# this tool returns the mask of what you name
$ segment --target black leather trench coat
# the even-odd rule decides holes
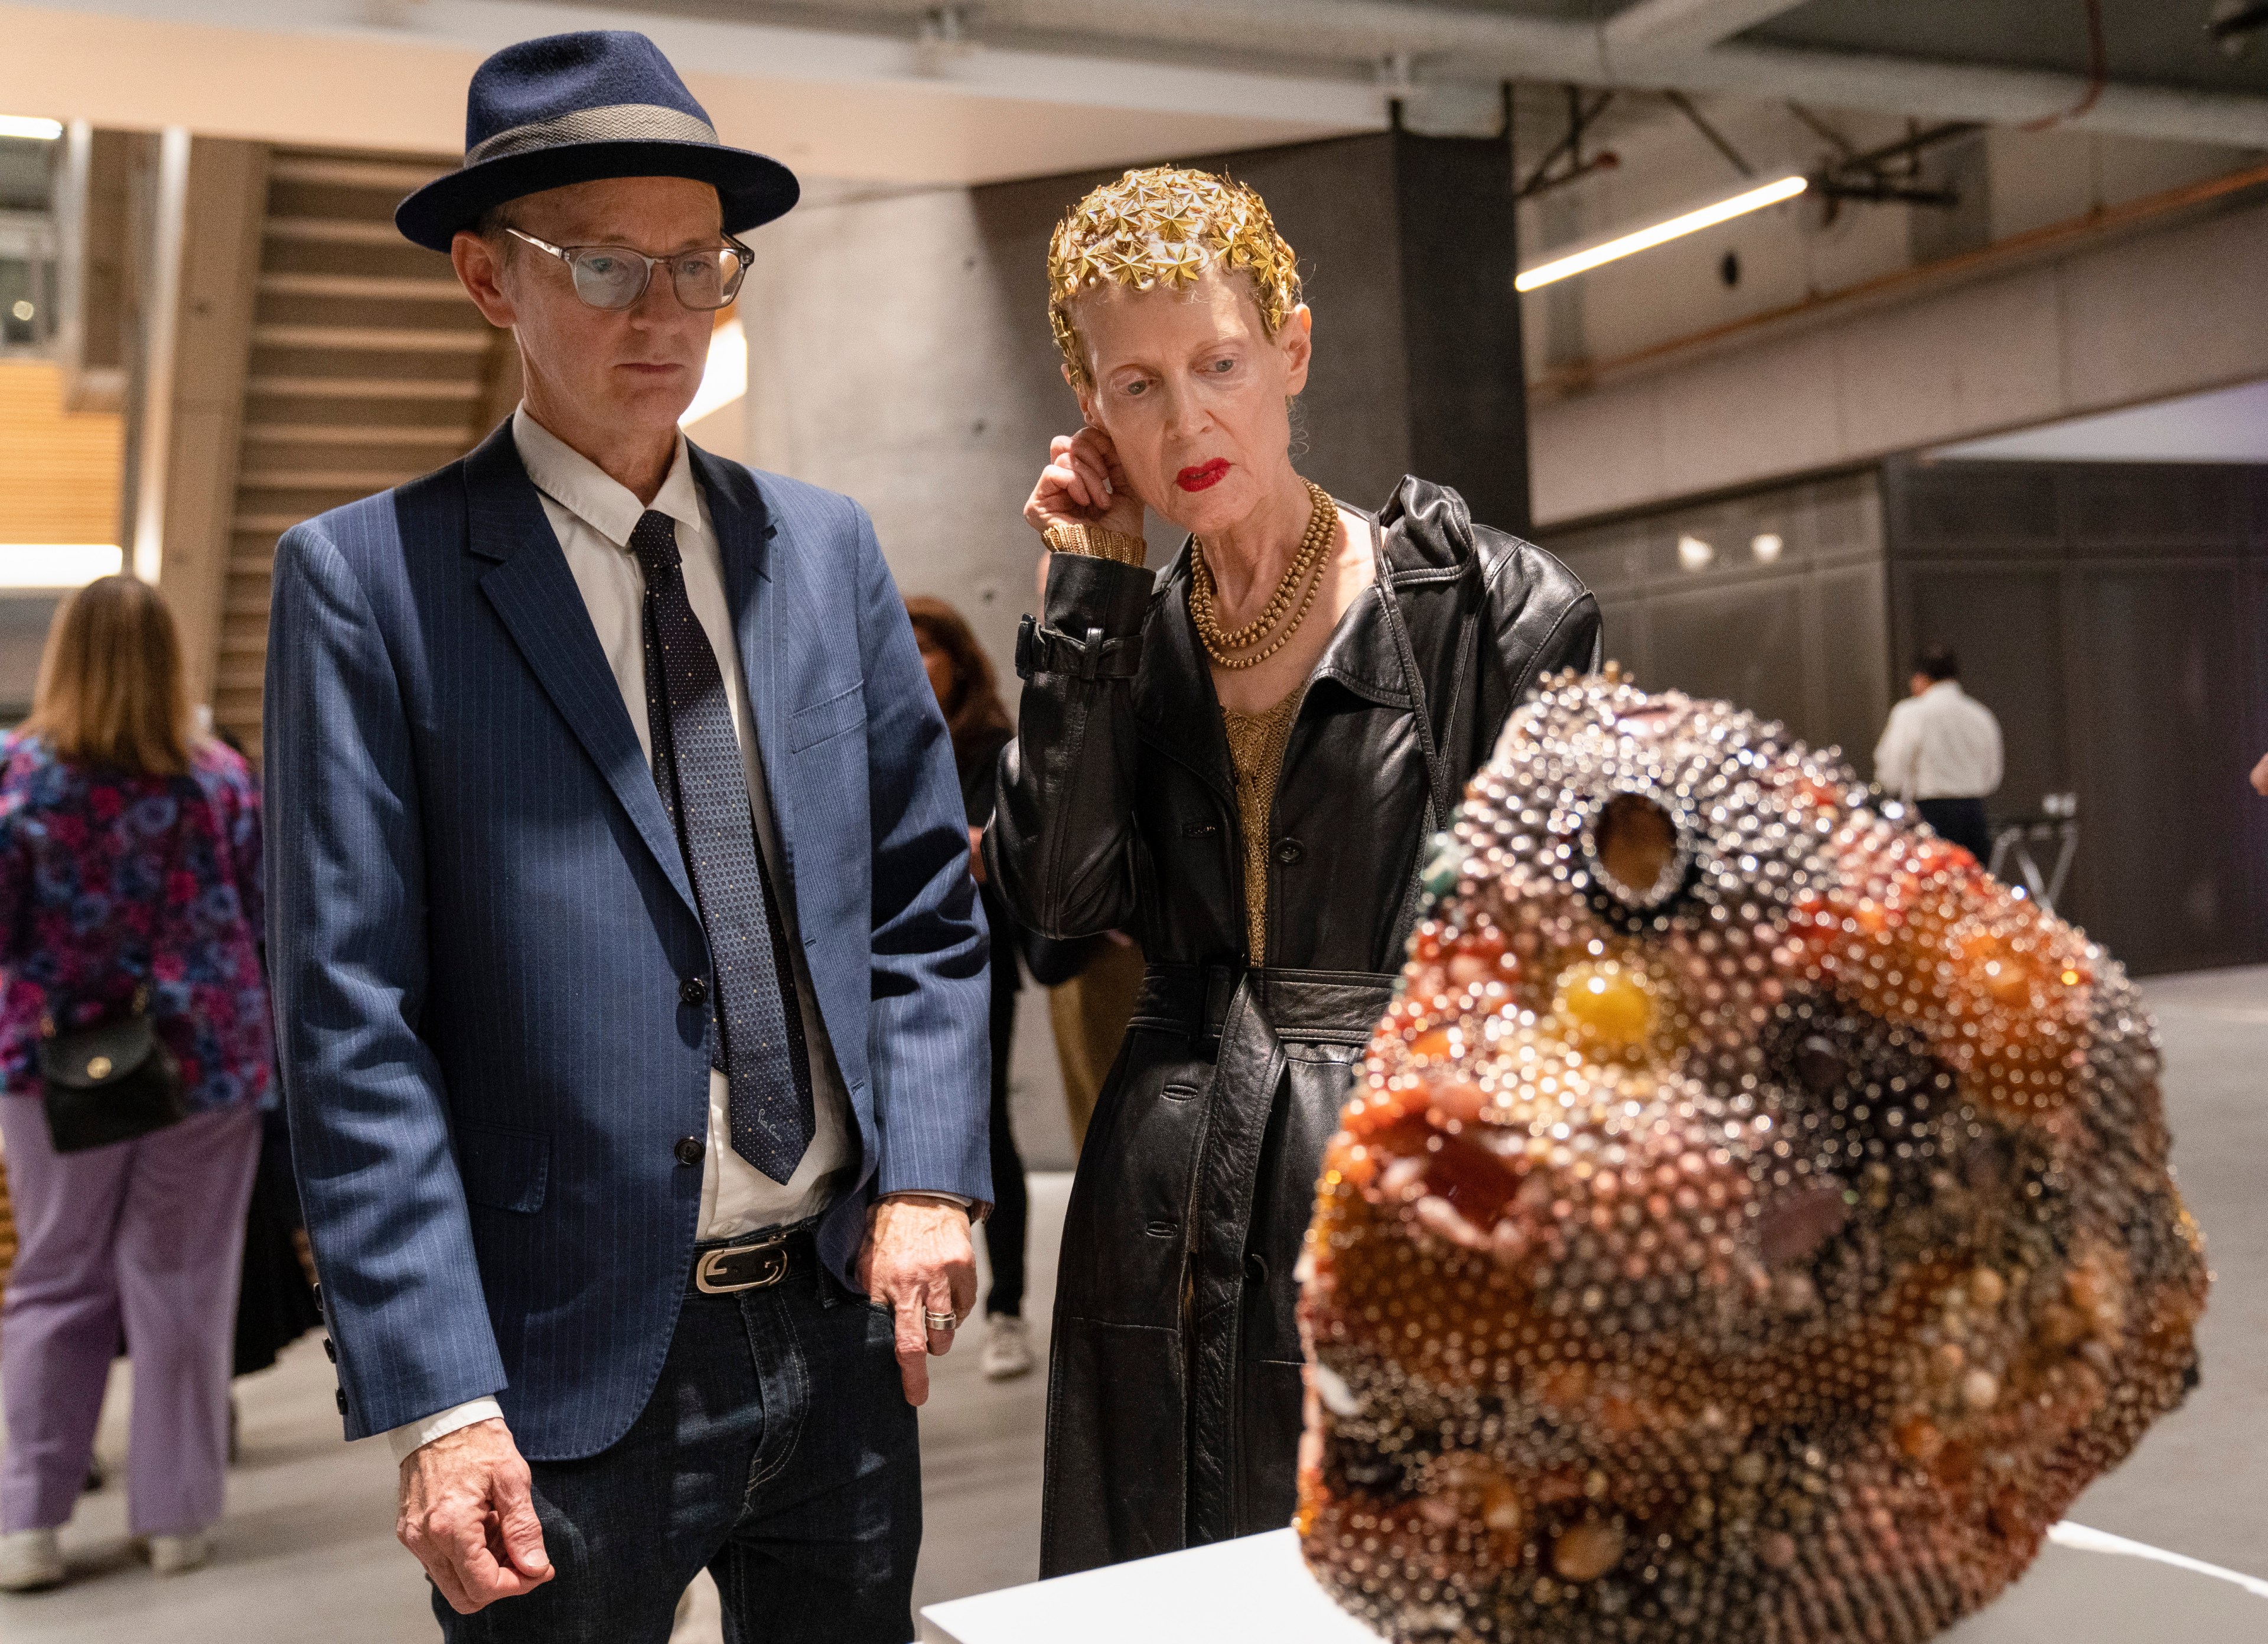
[[[1047,1576],[1285,1525],[1292,1511],[1302,1390],[1294,1278],[1321,1158],[1373,1024],[1387,1006],[1414,914],[1421,854],[1515,704],[1543,673],[1597,667],[1601,631],[1595,602],[1572,573],[1533,545],[1473,523],[1455,492],[1411,477],[1374,520],[1378,576],[1333,633],[1297,713],[1273,806],[1265,970],[1248,968],[1241,829],[1230,756],[1208,665],[1187,613],[1188,550],[1162,573],[1061,554],[1049,570],[1044,623],[1024,637],[1020,735],[1001,759],[998,807],[984,844],[992,879],[1027,925],[1050,939],[1125,929],[1151,958],[1143,996],[1086,1139],[1061,1252],[1050,1369],[1041,1572]]]

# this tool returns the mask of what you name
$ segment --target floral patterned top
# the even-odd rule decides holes
[[[42,738],[11,736],[0,741],[0,1090],[20,1096],[40,1092],[36,1051],[43,1015],[52,1012],[59,1028],[90,1025],[124,1010],[145,980],[159,1036],[179,1060],[192,1111],[269,1101],[274,1037],[259,940],[263,910],[259,792],[241,756],[218,742],[199,741],[185,777],[139,776],[58,761]]]

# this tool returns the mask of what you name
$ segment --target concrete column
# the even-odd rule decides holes
[[[193,702],[210,702],[221,633],[244,401],[260,267],[269,152],[265,144],[198,137],[191,145],[186,194],[186,225],[175,308],[157,581],[173,611],[181,638],[188,688]]]
[[[1391,135],[1393,206],[1401,270],[1401,340],[1406,374],[1410,468],[1414,473],[1459,490],[1478,519],[1525,535],[1531,521],[1521,306],[1513,292],[1517,253],[1510,151],[1504,139],[1425,136],[1399,129]]]

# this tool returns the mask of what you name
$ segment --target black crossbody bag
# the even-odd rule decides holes
[[[92,1027],[59,1033],[52,1015],[43,1018],[38,1051],[45,1116],[55,1150],[59,1154],[82,1151],[144,1136],[176,1123],[187,1116],[186,1087],[177,1059],[158,1038],[148,1010],[149,989],[145,983],[125,1013]]]

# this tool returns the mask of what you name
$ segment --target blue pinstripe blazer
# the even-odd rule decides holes
[[[276,557],[265,713],[269,939],[284,1087],[351,1439],[495,1391],[525,1455],[554,1461],[596,1454],[626,1432],[652,1390],[674,1328],[694,1239],[702,1172],[675,1161],[676,1140],[706,1131],[706,1010],[680,1002],[681,978],[708,973],[704,940],[678,843],[580,595],[505,425],[458,464],[294,527]],[[986,947],[949,740],[869,520],[850,500],[697,452],[793,901],[821,1012],[854,1105],[864,1162],[819,1231],[824,1257],[847,1279],[875,1194],[922,1188],[988,1199]]]

